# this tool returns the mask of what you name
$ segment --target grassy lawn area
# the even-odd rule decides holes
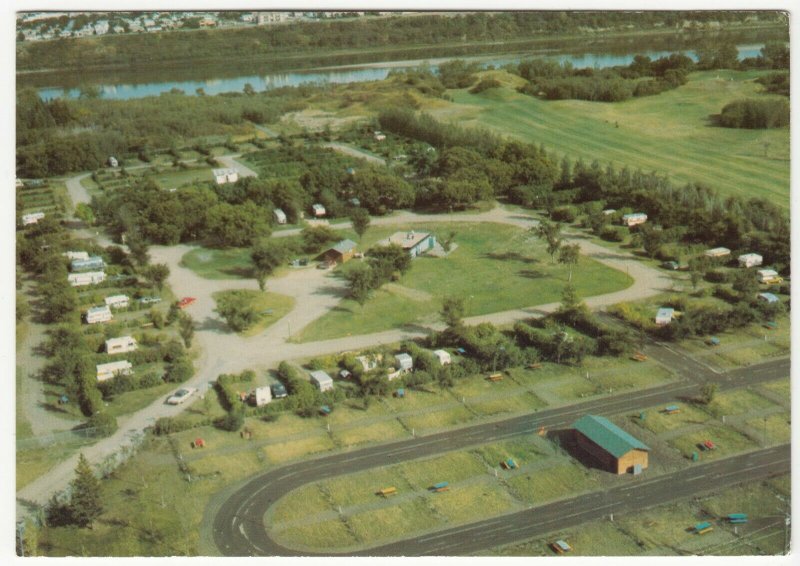
[[[116,395],[108,403],[107,411],[112,415],[116,417],[135,412],[148,406],[155,400],[163,396],[164,399],[175,391],[180,388],[180,384],[172,383],[163,383],[154,387],[135,390]]]
[[[475,418],[471,412],[462,406],[458,406],[448,409],[442,409],[419,415],[401,417],[400,419],[407,428],[413,429],[418,433],[437,430],[465,423]]]
[[[209,279],[222,279],[253,278],[249,248],[237,248],[219,249],[198,247],[185,254],[181,259],[181,265],[193,271],[201,277]]]
[[[546,457],[534,441],[530,437],[526,436],[519,439],[484,445],[473,451],[478,455],[490,466],[494,467],[498,467],[501,462],[513,457],[518,466],[523,467],[531,464],[537,461],[543,461]]]
[[[328,494],[334,505],[345,507],[380,501],[382,497],[376,493],[386,487],[396,487],[399,495],[406,495],[415,488],[405,479],[398,466],[389,466],[391,467],[376,468],[360,473],[350,474],[322,482],[320,486],[322,491]],[[299,504],[300,500],[295,497],[294,501]]]
[[[564,265],[551,263],[543,243],[523,230],[512,226],[480,223],[458,225],[455,240],[459,247],[446,258],[420,257],[414,261],[411,269],[397,282],[398,286],[422,292],[415,298],[392,287],[375,292],[363,307],[350,300],[343,301],[337,309],[323,316],[295,336],[300,341],[313,341],[349,335],[370,333],[399,327],[421,321],[428,322],[437,320],[441,299],[446,296],[465,297],[467,305],[466,315],[470,316],[559,301],[570,270]],[[628,275],[582,256],[573,273],[573,284],[581,297],[603,294],[625,288],[633,282]],[[414,226],[415,231],[446,232],[450,227],[433,224],[429,226]],[[382,231],[370,230],[364,240],[365,249]],[[503,293],[496,292],[502,287]]]
[[[791,393],[791,383],[789,379],[778,379],[761,385],[768,390],[778,394],[789,400]]]
[[[338,446],[345,447],[349,447],[370,442],[382,442],[410,437],[409,433],[395,420],[369,424],[351,427],[346,430],[333,430],[333,435],[334,441]]]
[[[235,294],[243,296],[247,299],[249,307],[258,314],[258,321],[250,327],[240,332],[240,336],[251,337],[260,334],[267,328],[287,314],[294,308],[295,298],[284,295],[270,292],[264,292],[253,290],[229,290],[215,292],[212,296],[216,302],[227,295]]]
[[[348,516],[347,521],[361,543],[366,544],[374,544],[389,538],[402,538],[418,531],[429,529],[440,525],[442,521],[434,512],[429,502],[423,499],[417,498],[389,507],[371,510]]]
[[[300,520],[313,515],[332,510],[327,498],[322,493],[318,484],[309,484],[301,487],[291,492],[286,496],[282,497],[275,505],[270,508],[267,515],[269,524],[278,525],[281,523]],[[298,501],[302,501],[302,505],[298,505]]]
[[[197,168],[193,167],[185,170],[172,170],[153,174],[152,179],[163,189],[172,189],[188,183],[203,182],[209,182],[214,180],[211,167],[207,167]]]
[[[679,413],[668,414],[663,411],[665,405],[662,405],[645,409],[645,420],[643,421],[636,417],[631,420],[637,424],[656,434],[678,429],[683,427],[707,422],[711,417],[708,413],[688,403],[676,403],[681,408]]]
[[[594,521],[579,527],[557,532],[548,537],[519,544],[508,545],[475,554],[480,555],[505,556],[554,556],[555,552],[549,547],[550,543],[558,539],[562,539],[568,542],[573,549],[569,556],[629,556],[639,554],[641,550],[635,540],[617,528],[615,524],[605,521]]]
[[[757,94],[762,87],[753,82],[762,72],[711,71],[691,74],[688,84],[655,96],[634,98],[618,103],[591,102],[579,100],[548,101],[517,93],[512,88],[491,89],[475,96],[464,90],[450,91],[456,105],[442,105],[428,110],[436,116],[491,129],[524,141],[543,144],[550,150],[589,162],[593,160],[668,174],[675,183],[698,182],[719,190],[725,195],[760,196],[788,209],[789,201],[789,128],[766,130],[729,129],[710,126],[708,115],[719,113],[723,106],[735,99],[766,95]],[[765,156],[765,143],[770,147]]]
[[[518,475],[507,480],[507,482],[517,497],[529,503],[536,505],[549,501],[567,496],[571,497],[581,492],[599,487],[599,481],[584,468],[576,463],[566,462],[529,473]]]
[[[274,534],[276,540],[291,547],[315,549],[323,548],[330,549],[344,548],[355,545],[357,541],[342,519],[332,519],[326,521],[303,525],[293,526]]]
[[[698,452],[701,461],[717,459],[751,449],[757,448],[757,444],[745,436],[729,427],[719,426],[710,426],[701,430],[688,433],[674,439],[669,442],[672,446],[681,452],[684,457],[691,458],[693,452]],[[698,447],[706,440],[711,440],[717,447],[713,450],[702,450]]]
[[[460,524],[486,518],[515,510],[521,507],[494,478],[484,477],[478,483],[462,486],[453,486],[450,491],[430,495],[430,504],[439,516],[443,516],[449,525]]]
[[[526,392],[506,397],[482,401],[473,401],[467,398],[467,404],[472,410],[477,412],[484,416],[489,416],[507,413],[527,412],[537,410],[548,405],[532,392]]]
[[[755,437],[762,441],[766,432],[766,444],[779,444],[789,442],[791,438],[791,430],[790,413],[786,412],[769,415],[765,417],[758,417],[746,421],[746,425],[750,428]]]
[[[275,464],[282,464],[302,457],[308,455],[331,450],[334,448],[333,441],[327,436],[318,436],[313,438],[301,439],[268,445],[263,450],[269,461]]]
[[[739,415],[768,408],[775,407],[772,402],[746,389],[738,389],[716,394],[713,401],[706,407],[715,417]]]

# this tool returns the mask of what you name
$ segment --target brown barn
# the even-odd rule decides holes
[[[356,243],[348,239],[339,242],[335,245],[321,254],[318,258],[328,262],[343,263],[352,259],[355,253]]]
[[[623,474],[633,470],[634,466],[639,465],[642,470],[648,468],[648,459],[649,447],[605,418],[600,416],[586,415],[574,423],[575,438],[579,447],[599,461],[606,470],[619,474]]]

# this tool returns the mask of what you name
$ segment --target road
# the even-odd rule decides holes
[[[269,506],[286,493],[308,483],[376,467],[383,466],[535,432],[542,426],[548,429],[566,428],[585,413],[611,415],[696,396],[700,393],[700,382],[690,381],[667,384],[660,387],[548,410],[499,422],[483,424],[446,432],[324,457],[271,470],[247,481],[224,502],[214,517],[212,536],[219,550],[229,556],[274,555],[289,556],[310,554],[281,546],[271,539],[263,524],[263,517]],[[462,554],[501,543],[495,536],[485,540],[483,546],[473,546],[474,535],[481,530],[472,524],[368,550],[361,553],[368,555]],[[758,383],[787,376],[790,369],[789,359],[781,359],[729,372],[720,379],[720,388],[724,390]],[[510,541],[531,537],[531,517],[540,517],[537,512],[530,516],[527,511],[502,518]],[[562,501],[559,505],[561,515],[566,508],[578,513],[563,518],[573,520],[562,524],[574,524],[593,518],[591,510],[596,507],[595,495],[576,498],[571,507]],[[693,465],[688,471],[667,475],[674,480],[666,484],[654,497],[683,496],[687,476],[680,475],[702,467]],[[688,486],[698,491],[720,486],[711,474],[708,479]],[[638,496],[632,499],[641,508],[648,500]],[[745,455],[734,460],[741,463],[753,456]],[[496,518],[476,525],[491,524]],[[551,530],[560,526],[554,525],[546,527]],[[769,468],[758,468],[760,474]]]
[[[350,145],[337,142],[322,143],[323,147],[327,147],[344,154],[354,157],[366,160],[368,162],[382,165],[386,165],[385,159],[371,154],[359,148]]]

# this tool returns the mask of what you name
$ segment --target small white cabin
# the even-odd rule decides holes
[[[287,224],[287,217],[285,213],[282,209],[278,208],[276,208],[273,213],[277,224]]]
[[[124,337],[111,338],[105,341],[105,345],[106,353],[110,355],[135,351],[138,347],[136,339],[130,336],[122,336]]]
[[[437,358],[441,366],[451,364],[451,354],[446,351],[442,349],[433,351],[433,355]]]

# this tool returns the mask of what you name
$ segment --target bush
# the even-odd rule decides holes
[[[745,99],[734,101],[726,105],[716,120],[720,126],[731,128],[760,129],[785,127],[789,125],[790,117],[789,101],[785,99]]]
[[[570,223],[574,222],[577,216],[577,211],[576,207],[572,206],[560,206],[555,208],[552,212],[551,216],[553,220],[561,222],[565,222]]]
[[[155,423],[153,431],[155,435],[164,435],[179,432],[193,428],[192,422],[186,419],[167,417],[160,417]]]
[[[194,369],[191,362],[187,359],[182,359],[167,366],[166,372],[163,378],[165,382],[177,383],[181,383],[191,378],[194,373]]]
[[[625,228],[618,226],[604,226],[601,230],[599,235],[603,239],[607,241],[616,242],[620,242],[624,241],[625,237]]]
[[[725,271],[712,269],[705,272],[705,278],[707,282],[714,283],[724,283],[728,282],[728,276]]]
[[[468,91],[473,94],[478,94],[486,90],[493,88],[497,88],[503,85],[496,79],[492,78],[484,78],[478,82],[478,83]]]
[[[233,432],[240,430],[244,423],[245,418],[244,411],[240,409],[236,409],[231,411],[224,417],[218,421],[217,426],[222,429]]]
[[[95,429],[95,435],[97,436],[106,437],[112,435],[118,429],[116,418],[106,412],[102,411],[91,416],[88,421],[88,426]]]

